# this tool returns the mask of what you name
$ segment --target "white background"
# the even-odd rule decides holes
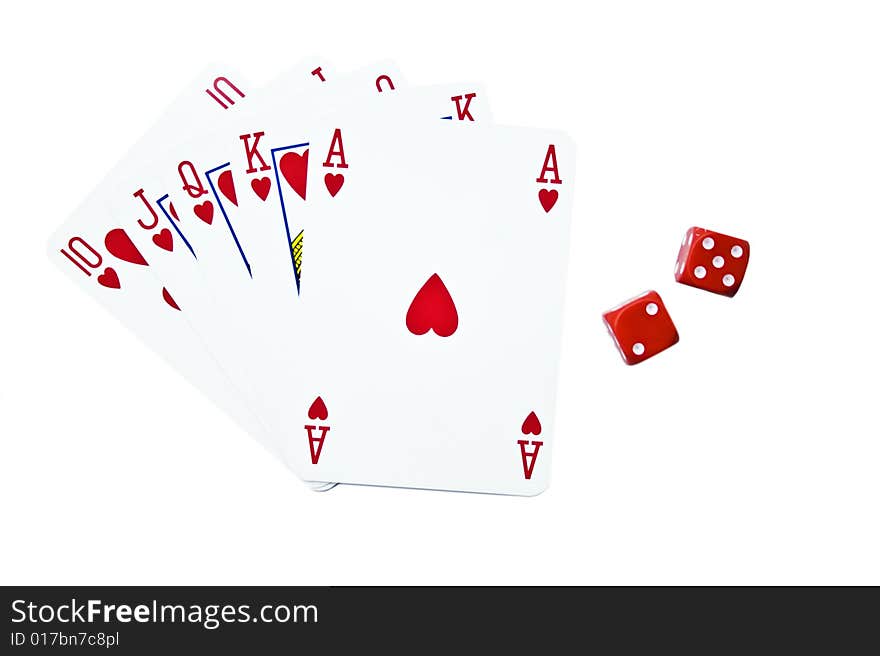
[[[499,3],[360,3],[214,2],[6,4],[0,29],[3,253],[0,270],[0,582],[29,584],[706,583],[880,583],[880,451],[877,406],[880,167],[880,21],[872,3],[829,2]],[[396,59],[411,83],[485,80],[497,122],[567,129],[579,143],[578,176],[553,482],[548,492],[533,499],[348,487],[321,494],[309,491],[49,264],[44,252],[47,237],[205,63],[220,59],[264,82],[301,57],[316,54],[347,70],[384,56]],[[737,298],[727,299],[675,284],[671,275],[681,236],[690,224],[712,228],[750,240],[753,260]],[[601,322],[600,312],[650,287],[661,292],[682,337],[675,348],[634,368],[624,366]]]

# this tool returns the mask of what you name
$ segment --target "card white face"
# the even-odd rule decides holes
[[[361,74],[327,85],[339,91],[321,97],[321,102],[298,100],[295,107],[285,109],[273,102],[274,116],[257,111],[244,116],[222,132],[176,150],[195,154],[170,158],[164,168],[170,172],[167,188],[175,188],[162,202],[181,216],[181,178],[178,170],[182,161],[205,161],[202,185],[212,188],[215,219],[207,230],[217,230],[217,238],[190,236],[197,260],[183,250],[162,254],[159,263],[163,276],[184,291],[179,298],[194,326],[260,417],[270,416],[277,422],[270,427],[280,449],[285,446],[289,417],[275,415],[289,403],[289,378],[296,375],[303,344],[299,339],[299,311],[293,264],[296,242],[288,238],[290,226],[303,225],[309,208],[305,192],[306,169],[299,169],[300,179],[282,167],[287,156],[296,155],[301,163],[308,162],[308,127],[316,119],[301,109],[312,105],[316,113],[346,101],[376,97],[374,74]],[[400,115],[417,125],[438,122],[450,101],[449,87],[417,91],[395,102]],[[234,181],[235,196],[220,187],[221,168]],[[248,180],[261,182],[268,179],[269,194],[257,194]],[[299,476],[309,472],[302,463],[290,463]],[[478,103],[471,102],[470,114],[486,106],[483,96]],[[192,281],[201,276],[208,289],[207,293]],[[146,233],[139,235],[145,247],[150,246]],[[187,177],[193,181],[196,175],[186,166]],[[489,116],[485,108],[478,115]],[[351,103],[360,111],[361,103]],[[218,167],[207,162],[222,162]],[[392,77],[384,72],[381,79]]]
[[[162,220],[149,200],[156,188],[154,161],[173,146],[191,140],[198,131],[215,128],[251,99],[252,92],[241,76],[230,72],[227,66],[216,66],[200,75],[172,105],[160,121],[149,130],[51,238],[48,245],[48,256],[81,287],[97,300],[128,328],[264,446],[276,455],[281,454],[265,427],[246,402],[246,398],[193,331],[186,309],[180,307],[176,284],[186,288],[189,298],[199,287],[199,278],[168,280],[163,264],[170,258],[192,267],[193,258],[176,226]],[[301,68],[314,62],[301,62]]]
[[[543,491],[548,484],[553,437],[557,374],[574,171],[574,150],[568,138],[556,132],[511,128],[464,129],[446,124],[413,126],[357,118],[335,119],[311,138],[314,151],[334,156],[309,158],[309,180],[313,185],[329,176],[342,176],[342,186],[309,207],[303,265],[299,366],[282,413],[289,417],[288,455],[295,463],[306,461],[313,474],[304,477],[350,483],[531,495]]]
[[[138,228],[136,223],[115,215],[111,210],[114,200],[127,181],[137,177],[141,167],[170,144],[191,133],[197,126],[208,127],[215,124],[251,91],[241,76],[232,74],[227,67],[216,66],[199,76],[168,110],[166,114],[129,152],[100,185],[53,235],[48,244],[49,257],[74,281],[96,299],[118,319],[226,412],[244,429],[268,445],[265,430],[248,408],[238,391],[223,374],[217,363],[195,336],[170,287],[154,272],[152,252],[136,245],[131,237]]]
[[[247,219],[254,211],[253,203],[267,201],[267,196],[246,172],[235,177],[230,166],[222,164],[221,153],[227,157],[244,145],[259,162],[254,143],[240,143],[237,129],[233,144],[214,141],[201,148],[191,132],[185,132],[154,156],[135,171],[116,177],[114,190],[109,193],[110,214],[127,225],[136,248],[150,255],[152,269],[173,287],[189,321],[211,353],[235,353],[232,363],[224,357],[223,372],[230,375],[236,389],[233,400],[259,412],[262,395],[252,392],[264,380],[272,380],[264,374],[263,360],[253,355],[254,346],[265,343],[275,350],[277,341],[265,338],[273,332],[264,330],[251,318],[263,316],[260,305],[270,303],[264,288],[256,287],[242,245],[252,246]],[[310,66],[310,62],[302,62],[262,92],[263,103],[249,98],[250,107],[279,107],[283,101],[289,106],[320,106],[328,80],[337,78],[324,66]],[[260,424],[250,432],[259,432],[259,439],[277,455],[280,446]],[[265,260],[259,260],[260,282],[287,281],[288,269],[275,278],[266,275]],[[237,115],[223,115],[223,124],[238,125]],[[208,385],[215,384],[218,376],[205,367]],[[289,322],[273,322],[274,330],[289,328]],[[316,490],[333,484],[307,484]],[[255,263],[260,252],[248,252]],[[178,339],[185,345],[190,342],[183,334]],[[170,185],[159,184],[160,179],[170,180]],[[252,110],[250,116],[259,116],[259,111]]]
[[[164,140],[153,131],[144,140],[153,147],[136,151],[53,238],[49,253],[86,288],[252,434],[307,480],[535,495],[546,487],[549,467],[570,202],[559,168],[573,172],[573,151],[562,135],[526,130],[474,130],[454,124],[489,124],[484,94],[453,85],[403,96],[398,75],[369,75],[375,93],[327,96],[327,104],[349,103],[322,124],[320,101],[294,101],[315,111],[254,114],[246,120],[197,118],[201,128],[215,120],[227,124],[227,140],[192,140],[192,125],[176,125]],[[224,111],[244,103],[245,92],[223,75],[201,93]],[[199,111],[179,104],[174,116],[201,117]],[[268,129],[248,129],[255,118]]]
[[[262,256],[260,237],[266,226],[257,215],[270,199],[248,182],[253,178],[244,168],[233,176],[230,155],[244,148],[257,163],[267,145],[255,150],[255,143],[239,139],[242,126],[248,118],[226,120],[232,127],[224,132],[212,133],[205,143],[193,138],[181,138],[146,167],[146,172],[117,179],[118,192],[112,195],[112,215],[127,223],[136,247],[151,254],[152,268],[176,290],[176,298],[210,352],[219,355],[224,373],[228,374],[238,390],[236,395],[258,414],[263,403],[274,398],[259,391],[274,381],[272,371],[284,361],[275,354],[296,347],[289,309],[296,296],[285,254],[276,276],[269,274],[273,261]],[[287,75],[285,84],[271,84],[277,97],[283,97],[296,106],[320,107],[327,97],[324,84],[329,80],[329,72],[323,66],[324,80],[310,79],[299,65],[297,76]],[[276,455],[281,441],[272,439],[264,429],[263,438]],[[280,218],[271,225],[275,234],[284,234]],[[262,108],[280,105],[275,96],[262,103]],[[235,137],[227,142],[217,140],[217,134],[228,135],[234,133]],[[286,345],[280,349],[277,337],[286,336]],[[285,253],[283,240],[273,247]],[[282,293],[273,292],[272,286],[284,288]],[[157,179],[167,179],[168,184],[157,184]],[[261,116],[253,110],[249,116]]]

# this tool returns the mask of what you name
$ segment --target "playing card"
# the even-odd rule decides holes
[[[177,253],[178,262],[169,254],[160,261],[165,279],[174,280],[191,321],[234,380],[238,381],[245,396],[260,416],[286,404],[285,380],[297,370],[297,360],[302,347],[298,340],[295,308],[297,288],[292,266],[293,240],[288,239],[289,224],[284,219],[295,215],[285,214],[284,194],[295,193],[288,170],[274,165],[296,149],[287,144],[304,142],[307,162],[307,129],[303,129],[304,136],[280,141],[284,146],[272,149],[267,130],[233,130],[224,132],[237,138],[229,140],[242,151],[227,164],[208,168],[205,177],[214,181],[214,201],[225,226],[235,238],[213,257],[200,240],[191,239],[197,256],[195,262],[184,253]],[[354,75],[346,98],[365,93],[372,95],[374,75]],[[236,193],[234,202],[218,186],[220,168],[234,172]],[[437,108],[423,100],[412,104],[426,121],[438,120]],[[269,179],[273,194],[263,198],[243,181]],[[202,153],[218,149],[220,140],[212,136],[202,144],[189,144],[189,151]],[[206,296],[199,285],[193,285],[193,266],[205,275],[213,293]],[[284,442],[287,426],[283,424],[273,429],[280,444]],[[280,120],[276,132],[280,135],[297,134]],[[296,218],[300,218],[308,206],[304,201],[296,207]],[[305,102],[298,99],[297,104],[301,111]],[[260,112],[252,112],[258,118],[264,118]],[[288,120],[294,112],[290,110],[285,116]],[[302,117],[303,124],[308,125],[307,116]],[[358,87],[357,81],[369,82]],[[258,170],[268,164],[269,170]],[[382,79],[391,78],[383,72]]]
[[[305,344],[283,413],[289,420],[288,455],[295,462],[307,461],[313,473],[304,477],[350,483],[527,495],[541,493],[549,484],[563,300],[574,173],[574,152],[570,139],[558,132],[512,128],[453,129],[442,122],[416,127],[398,122],[366,121],[362,117],[332,120],[312,137],[313,149],[328,156],[309,159],[309,182],[332,175],[345,177],[339,190],[309,207],[300,302],[300,340]]]
[[[262,335],[272,352],[273,372],[262,370],[258,378],[264,383],[259,392],[260,400],[266,404],[266,414],[277,416],[277,409],[289,405],[290,376],[299,374],[301,353],[309,344],[289,337],[299,333],[297,306],[288,302],[296,299],[301,286],[303,252],[307,250],[311,202],[332,201],[344,184],[343,171],[329,173],[323,164],[329,160],[333,168],[346,169],[344,146],[340,139],[317,147],[309,141],[312,130],[288,126],[287,117],[277,112],[263,114],[260,132],[275,139],[266,159],[273,173],[278,204],[256,204],[247,215],[249,228],[262,227],[241,240],[258,247],[249,249],[264,269],[263,295],[275,300],[264,316],[274,317],[266,322],[275,327],[292,326],[282,331],[277,341]],[[399,91],[393,94],[372,92],[373,80],[388,79],[388,75],[376,77],[369,71],[354,77],[349,87],[371,90],[353,102],[350,94],[342,112],[396,112],[396,121],[406,120],[418,125],[450,117],[447,112],[454,111],[454,121],[491,123],[491,116],[485,94],[478,85],[443,85]],[[278,417],[272,428],[284,444],[290,432],[289,415]],[[312,152],[320,156],[322,164],[320,174],[306,174]],[[288,461],[297,472],[310,471],[308,462],[299,457]],[[247,151],[240,159],[239,168],[254,166]],[[286,261],[293,279],[282,276]],[[293,126],[310,124],[305,120]]]
[[[321,64],[299,69],[259,104],[230,75],[213,75],[197,94],[218,108],[208,117],[190,93],[170,111],[165,134],[157,127],[52,240],[49,253],[86,288],[304,479],[533,495],[546,487],[552,441],[556,367],[570,204],[560,173],[560,159],[573,169],[573,149],[564,135],[523,129],[467,129],[489,122],[484,93],[471,86],[400,92],[405,85],[394,67],[369,67],[342,83]],[[523,173],[542,142],[545,147],[531,209],[521,202]],[[505,443],[513,416],[528,407],[519,425],[519,475],[513,473]],[[394,423],[382,425],[383,402],[394,398]],[[201,140],[192,134],[212,123],[225,126]],[[529,252],[529,271],[510,252]],[[376,238],[394,247],[379,254],[373,248]],[[399,305],[408,297],[401,330]],[[558,220],[536,221],[538,211]],[[238,107],[249,104],[254,110],[245,116]],[[463,465],[452,465],[465,452]]]
[[[260,312],[260,304],[272,303],[255,283],[248,263],[242,255],[239,238],[232,230],[232,222],[245,215],[238,206],[248,207],[237,198],[236,184],[245,189],[241,194],[244,198],[252,189],[246,189],[246,175],[225,184],[221,175],[211,177],[220,167],[201,167],[194,162],[210,161],[216,164],[216,157],[204,158],[203,151],[191,147],[193,140],[182,139],[168,146],[157,161],[173,162],[173,188],[156,183],[155,165],[116,181],[109,214],[127,225],[135,248],[150,253],[152,268],[162,280],[175,287],[177,303],[185,307],[188,321],[196,326],[209,350],[223,349],[234,354],[232,372],[241,399],[263,398],[257,391],[265,378],[262,358],[254,356],[254,345],[278,343],[266,338],[275,330],[290,334],[290,322],[274,321],[270,330],[253,324],[252,317],[270,316]],[[302,87],[296,95],[291,93],[293,77],[287,75],[288,83],[274,85],[276,95],[290,98],[304,104]],[[257,280],[265,285],[273,280],[266,275],[266,266],[260,266]],[[228,205],[222,210],[213,194],[205,193],[212,186]],[[169,187],[173,193],[153,193],[154,203],[149,203],[150,191]],[[324,80],[309,80],[310,84],[324,85],[328,70],[323,66]],[[279,280],[283,282],[291,280],[286,268]],[[277,105],[277,98],[268,101]]]
[[[143,188],[136,183],[145,177],[144,164],[175,142],[192,138],[199,129],[209,129],[246,101],[251,91],[241,75],[234,74],[225,66],[215,66],[202,73],[172,105],[161,120],[146,134],[51,238],[48,245],[49,257],[70,277],[108,310],[263,445],[278,454],[265,428],[247,405],[245,398],[197,338],[171,287],[158,276],[154,264],[157,254],[183,249],[179,236],[171,233],[151,211]],[[132,239],[142,229],[153,231],[148,248]],[[125,212],[114,211],[123,202],[129,203]]]
[[[204,306],[211,306],[216,292],[228,299],[242,299],[248,291],[248,274],[245,261],[226,256],[235,252],[236,239],[226,218],[217,208],[211,188],[215,184],[218,193],[236,201],[236,182],[232,178],[212,180],[199,159],[199,151],[188,148],[195,138],[194,132],[190,131],[167,143],[161,153],[154,149],[148,162],[123,175],[117,175],[112,189],[105,193],[110,215],[127,227],[127,231],[136,247],[149,255],[152,269],[158,278],[177,292],[176,303],[184,308],[189,326],[197,325],[196,333],[209,352],[218,345],[213,333],[238,318],[243,319],[250,314],[240,302],[227,317],[214,313],[217,322],[212,326],[196,323]],[[274,95],[291,94],[293,88],[299,95],[321,91],[322,82],[309,73],[316,68],[315,60],[304,60],[270,86]],[[166,176],[162,164],[174,161],[175,184],[171,194],[159,192],[166,187],[158,181]],[[233,377],[236,402],[248,405],[248,394],[241,392],[251,384],[247,377]],[[258,439],[277,455],[277,444],[260,424],[254,429],[259,431]],[[231,122],[235,114],[224,113],[221,120],[212,121],[215,126]],[[257,98],[249,97],[247,101],[239,100],[238,105],[253,104]],[[307,484],[314,489],[326,488],[326,484]],[[228,95],[223,97],[225,106],[230,106]],[[321,68],[326,74],[328,67],[324,64]],[[242,341],[236,346],[240,348],[247,343]]]

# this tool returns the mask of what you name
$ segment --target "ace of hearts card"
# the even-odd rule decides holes
[[[574,174],[574,148],[569,138],[558,132],[517,128],[409,124],[386,114],[376,118],[334,116],[312,134],[308,193],[315,193],[305,222],[308,238],[300,303],[299,337],[304,346],[283,412],[289,417],[286,439],[288,458],[306,466],[305,478],[363,484],[523,495],[536,495],[548,486],[552,450],[562,312]]]

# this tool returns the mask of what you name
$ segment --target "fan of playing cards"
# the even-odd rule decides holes
[[[226,67],[217,66],[199,76],[49,241],[50,257],[74,280],[312,488],[320,491],[341,483],[523,495],[540,494],[549,482],[574,171],[574,147],[566,134],[550,130],[493,125],[484,88],[471,83],[408,88],[394,64],[382,63],[348,74],[335,73],[323,62],[305,61],[264,89],[255,89]]]

